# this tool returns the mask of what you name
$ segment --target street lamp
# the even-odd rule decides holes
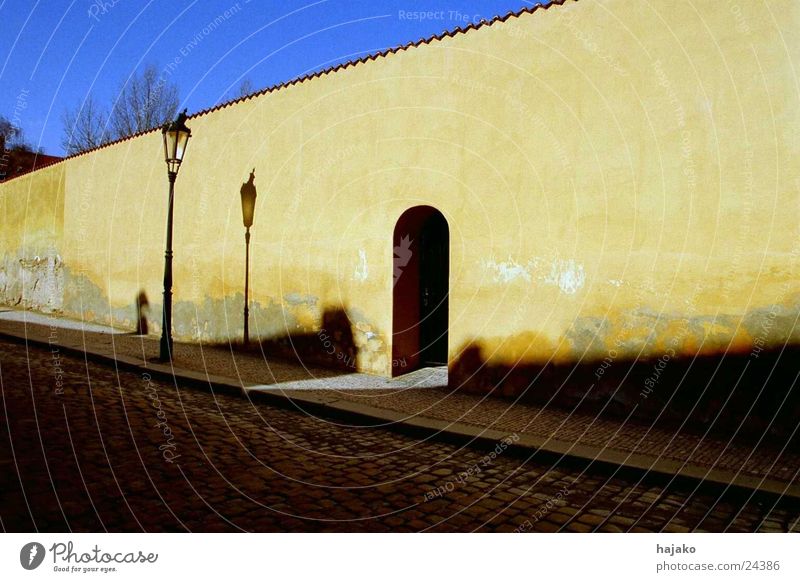
[[[250,228],[253,224],[254,212],[257,193],[254,183],[254,175],[255,169],[252,170],[248,182],[243,184],[240,190],[242,207],[243,224],[246,229],[245,235],[246,247],[245,291],[244,298],[244,343],[246,346],[249,342],[249,260]]]
[[[187,117],[185,108],[173,122],[164,125],[162,129],[165,159],[167,165],[169,185],[169,193],[167,223],[167,232],[165,258],[163,303],[162,318],[162,332],[160,344],[160,361],[171,361],[173,343],[171,330],[172,316],[172,259],[173,255],[172,246],[173,213],[174,186],[177,174],[183,159],[191,132],[185,124]]]

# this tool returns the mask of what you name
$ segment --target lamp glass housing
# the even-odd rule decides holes
[[[164,144],[165,158],[169,172],[177,174],[179,167],[183,160],[191,133],[190,129],[185,125],[186,115],[185,109],[175,121],[163,127],[162,131]]]

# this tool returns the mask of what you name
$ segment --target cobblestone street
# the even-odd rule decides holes
[[[2,341],[0,345],[0,378],[2,382],[2,428],[0,432],[0,517],[5,531],[504,531],[797,531],[800,506],[797,500],[597,464],[509,449],[501,442],[495,447],[468,447],[407,432],[359,427],[346,418],[315,417],[307,412],[254,403],[242,398],[177,386],[50,351]]]

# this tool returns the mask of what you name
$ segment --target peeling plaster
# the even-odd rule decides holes
[[[354,275],[354,279],[358,281],[366,281],[368,277],[368,266],[367,262],[366,253],[364,249],[359,249],[359,262],[356,267]]]
[[[572,355],[580,359],[593,356],[601,358],[605,351],[607,339],[613,328],[612,324],[604,317],[581,316],[575,319],[575,320],[565,335],[565,339],[569,342],[572,350]]]
[[[550,284],[558,286],[564,294],[574,294],[585,285],[585,273],[583,265],[577,263],[573,260],[563,260],[557,259],[552,262],[550,274],[544,278],[544,282]]]
[[[302,295],[298,293],[290,293],[283,296],[286,303],[293,306],[306,305],[311,308],[315,307],[320,299],[313,295]]]
[[[33,309],[48,313],[60,312],[63,306],[64,274],[64,266],[60,255],[56,253],[55,249],[49,249],[44,257],[37,255],[29,259],[21,255],[15,256],[5,255],[0,266],[0,303],[15,306],[22,306],[28,309]]]
[[[483,262],[484,268],[493,272],[493,280],[497,283],[509,283],[519,279],[529,282],[532,282],[531,267],[535,268],[535,260],[530,261],[525,265],[519,264],[509,257],[508,261],[498,263],[493,260],[488,260]]]
[[[542,261],[540,258],[533,258],[522,264],[509,257],[507,261],[499,262],[492,260],[482,260],[482,267],[492,272],[492,278],[495,283],[506,284],[518,281],[524,281],[531,284],[534,279],[545,284],[557,286],[565,294],[574,294],[584,286],[586,277],[583,265],[571,259],[567,260],[556,259],[551,263],[549,273],[545,275],[541,274],[534,275]]]

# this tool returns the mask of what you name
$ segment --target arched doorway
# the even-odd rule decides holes
[[[428,206],[418,206],[405,211],[398,220],[393,233],[393,353],[392,375],[400,375],[421,367],[446,365],[448,356],[449,296],[449,228],[445,217],[435,208]]]

